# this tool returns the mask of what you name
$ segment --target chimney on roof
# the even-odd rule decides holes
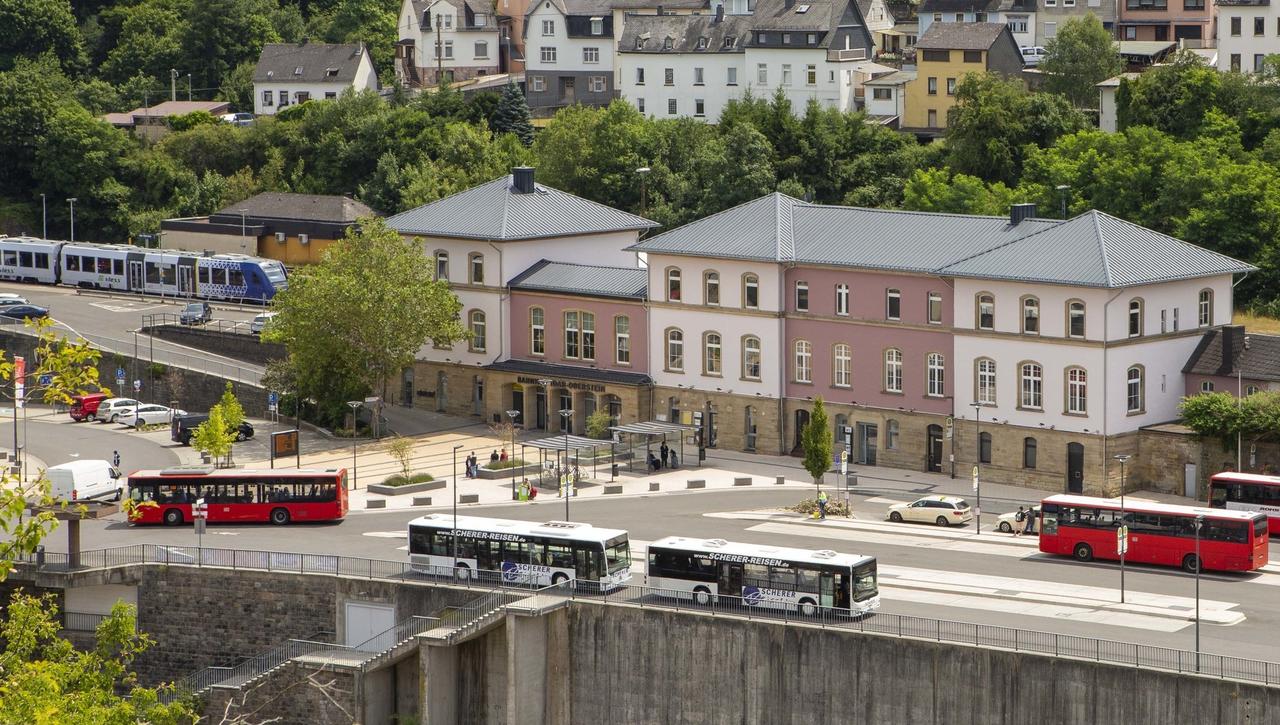
[[[1036,216],[1037,209],[1036,204],[1032,203],[1011,204],[1010,215],[1010,221],[1011,225],[1016,226],[1022,221]]]
[[[662,5],[658,5],[656,9],[656,15],[661,16],[664,14]]]
[[[715,16],[713,22],[717,24],[723,22],[724,18],[724,7],[723,3],[719,3],[716,7]]]
[[[513,182],[515,193],[526,194],[531,194],[535,192],[535,183],[534,168],[522,166],[512,168]]]

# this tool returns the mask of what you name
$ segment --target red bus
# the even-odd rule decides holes
[[[286,524],[292,521],[336,521],[344,518],[348,509],[346,469],[312,470],[269,470],[217,469],[206,466],[180,466],[158,471],[140,471],[131,475],[128,482],[130,498],[138,502],[151,502],[156,505],[138,507],[130,522],[137,524],[180,524],[192,521],[192,504],[202,497],[207,505],[207,519],[210,523],[229,522],[270,522],[274,524]]]
[[[1268,564],[1268,521],[1265,514],[1240,511],[1230,511],[1138,501],[1127,501],[1122,517],[1129,529],[1126,562],[1179,566],[1193,573],[1198,567],[1193,519],[1203,515],[1204,521],[1200,533],[1200,559],[1205,569],[1229,571],[1249,571],[1258,569]],[[1068,495],[1058,495],[1043,499],[1041,506],[1040,551],[1071,556],[1080,561],[1097,559],[1118,560],[1117,531],[1122,519],[1120,500]]]
[[[1211,477],[1209,489],[1208,504],[1211,508],[1265,513],[1269,516],[1271,528],[1280,527],[1280,477],[1234,472],[1222,472]]]

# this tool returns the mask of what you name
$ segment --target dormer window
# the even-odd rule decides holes
[[[644,48],[647,41],[647,36],[641,36],[636,38],[636,42],[635,46],[637,50],[641,50]]]
[[[590,19],[591,27],[591,35],[603,35],[603,17],[594,17]]]
[[[332,78],[337,76],[339,72],[339,68],[327,68],[325,73],[327,78]]]
[[[697,49],[702,50],[706,49],[708,44],[708,39],[705,37],[699,37],[697,44]]]
[[[796,10],[797,14],[802,14],[807,13],[811,6],[808,4],[802,4],[798,5]]]
[[[758,32],[756,41],[758,44],[762,44],[766,43],[767,35],[763,32]]]
[[[294,74],[295,76],[299,76],[303,74],[303,70],[304,70],[302,66],[297,66],[299,67],[295,67]]]
[[[673,39],[671,36],[667,36],[664,40],[663,46],[664,50],[671,50],[673,47]]]
[[[479,13],[474,15],[474,25],[477,27],[484,27],[487,23],[487,18],[486,14]]]
[[[730,49],[734,47],[736,42],[736,37],[730,36],[725,38],[724,43],[724,48]]]

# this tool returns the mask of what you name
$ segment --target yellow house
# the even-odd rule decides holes
[[[1023,66],[1021,52],[1007,25],[1000,23],[933,23],[916,43],[917,77],[906,85],[902,129],[935,136],[947,127],[947,111],[955,104],[956,85],[966,73],[990,71],[1010,76],[1020,76]]]

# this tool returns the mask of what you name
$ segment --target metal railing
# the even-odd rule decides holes
[[[97,628],[109,615],[100,614],[84,613],[65,611],[62,616],[63,624],[63,629],[71,631],[84,632],[96,632]]]
[[[255,335],[251,329],[252,320],[232,320],[214,319],[204,322],[192,324],[183,322],[180,314],[168,313],[143,314],[141,328],[146,329],[161,327],[172,327],[196,331],[208,331],[251,336]]]
[[[445,583],[485,591],[485,595],[441,618],[436,627],[452,628],[446,636],[452,642],[474,631],[513,602],[523,600],[538,607],[565,601],[581,601],[703,613],[712,616],[733,616],[830,629],[918,639],[1090,660],[1139,668],[1160,669],[1271,685],[1280,683],[1280,663],[1079,636],[897,614],[873,612],[859,617],[815,606],[812,614],[792,609],[765,609],[758,603],[741,598],[719,595],[699,605],[690,594],[632,584],[603,592],[595,582],[571,582],[537,589],[529,579],[502,572],[463,570],[450,567],[416,567],[405,561],[393,561],[331,555],[137,544],[128,546],[82,552],[80,570],[140,564],[159,564],[335,575],[361,578]],[[40,572],[66,571],[66,554],[45,553]],[[16,561],[14,577],[31,576],[38,570],[35,560]]]

